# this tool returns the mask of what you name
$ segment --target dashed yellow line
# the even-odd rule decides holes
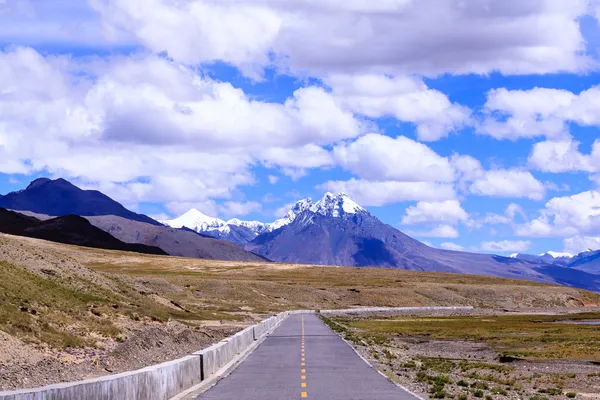
[[[302,314],[301,319],[301,333],[302,331],[301,340],[301,366],[305,368],[305,338],[304,317]],[[302,367],[301,372],[301,388],[306,388],[307,386],[305,372],[306,374],[306,369]],[[307,398],[308,396],[306,391],[301,391],[301,398]]]

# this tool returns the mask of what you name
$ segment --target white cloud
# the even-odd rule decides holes
[[[299,171],[331,163],[329,154],[319,146],[361,134],[361,124],[352,114],[339,108],[330,94],[317,86],[298,89],[284,104],[263,102],[252,99],[230,84],[198,76],[195,70],[152,55],[115,56],[103,61],[96,59],[76,61],[67,57],[43,56],[31,48],[15,48],[0,53],[0,85],[4,93],[0,100],[0,157],[0,173],[29,173],[43,170],[103,189],[120,201],[134,203],[141,200],[171,203],[203,202],[209,199],[228,199],[236,186],[254,184],[254,178],[250,170],[258,162]]]
[[[459,238],[459,233],[456,228],[450,225],[445,224],[441,224],[429,230],[406,230],[405,233],[411,236],[418,237],[426,237],[449,238]]]
[[[254,212],[262,210],[262,205],[256,201],[240,202],[228,201],[219,206],[219,215],[223,215],[226,217],[233,217],[244,216]]]
[[[600,250],[600,236],[575,236],[573,237],[568,237],[563,240],[564,251],[572,254],[576,254],[590,250]]]
[[[420,201],[415,206],[411,206],[406,209],[406,214],[403,218],[401,223],[409,225],[413,224],[428,223],[436,222],[450,224],[455,224],[461,221],[466,221],[469,217],[468,213],[462,208],[460,202],[456,200],[448,200],[441,202],[430,202]]]
[[[439,247],[446,250],[459,251],[464,251],[465,249],[464,247],[455,243],[449,242],[443,242],[445,243],[441,243]]]
[[[490,135],[498,139],[508,139],[529,138],[543,136],[558,141],[566,142],[569,140],[568,123],[573,123],[584,126],[600,126],[600,115],[597,111],[600,106],[600,86],[594,86],[578,94],[573,93],[563,89],[534,88],[530,90],[509,90],[502,88],[488,92],[485,108],[487,115],[478,129],[481,133]]]
[[[277,165],[277,166],[301,168],[313,168],[333,165],[333,159],[330,153],[326,150],[314,144],[308,144],[301,147],[295,148],[283,148],[273,147],[267,148],[259,153],[259,156],[267,166]]]
[[[544,198],[546,191],[545,186],[539,181],[528,171],[513,169],[510,170],[499,169],[486,171],[479,177],[475,179],[469,187],[469,191],[473,194],[495,197],[522,198],[529,198],[535,200],[540,200]]]
[[[329,181],[318,186],[317,189],[326,191],[347,193],[351,198],[363,206],[379,206],[404,201],[441,201],[455,198],[455,192],[451,184],[430,182],[407,182],[385,181],[372,181],[352,179],[346,181]]]
[[[582,154],[579,150],[579,142],[569,139],[559,141],[544,141],[535,144],[528,161],[532,167],[541,171],[556,173],[575,171],[596,172],[600,172],[600,140],[595,140],[593,144],[591,153],[588,155]]]
[[[525,252],[531,245],[531,241],[519,241],[504,240],[500,241],[490,241],[482,242],[479,248],[483,251],[490,252]]]
[[[278,176],[270,175],[269,174],[268,179],[269,183],[271,184],[275,184],[279,181],[279,177]]]
[[[592,63],[585,53],[585,41],[579,29],[578,18],[590,11],[586,0],[521,2],[516,0],[497,0],[482,2],[478,0],[390,0],[371,2],[332,0],[299,0],[282,2],[278,0],[228,0],[217,2],[205,0],[191,0],[184,2],[173,0],[93,0],[92,4],[100,12],[107,32],[126,31],[136,38],[141,44],[156,52],[167,51],[171,57],[183,62],[198,63],[219,60],[239,66],[249,74],[260,76],[260,67],[273,62],[270,54],[278,66],[294,71],[327,72],[417,73],[431,76],[446,73],[468,73],[487,74],[495,70],[505,74],[537,74],[563,71],[578,72],[591,68]],[[411,32],[408,36],[397,32]]]
[[[445,137],[450,133],[461,128],[469,122],[470,113],[469,109],[455,103],[451,103],[447,96],[440,91],[429,89],[420,79],[413,77],[393,77],[372,74],[370,75],[332,75],[327,77],[325,81],[332,89],[333,96],[337,98],[340,104],[356,113],[373,118],[392,116],[401,121],[414,123],[417,128],[417,133],[420,140],[432,141]]]
[[[549,237],[576,236],[588,234],[600,234],[600,193],[595,191],[587,191],[575,195],[562,197],[556,197],[547,202],[544,209],[541,210],[539,217],[519,226],[516,233],[520,236],[531,237]]]
[[[527,215],[523,209],[522,207],[515,203],[510,203],[507,207],[505,211],[505,215],[507,215],[513,222],[517,215],[521,216],[522,218],[526,220],[527,219]]]
[[[403,136],[393,138],[383,135],[371,133],[361,137],[351,143],[340,145],[334,148],[333,155],[339,165],[364,179],[371,180],[390,180],[415,182],[424,181],[432,182],[436,181],[449,182],[454,180],[454,173],[448,159],[440,156],[424,144],[415,141]]]

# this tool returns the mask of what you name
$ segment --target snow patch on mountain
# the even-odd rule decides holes
[[[225,222],[229,225],[239,226],[247,228],[257,235],[267,231],[269,231],[269,224],[258,221],[247,221],[241,220],[237,218],[233,218]]]
[[[193,208],[177,218],[170,220],[158,221],[173,228],[181,228],[185,227],[193,230],[197,232],[206,232],[218,230],[219,232],[228,233],[230,229],[226,221],[217,218],[208,216],[197,209]]]
[[[355,214],[361,212],[368,212],[352,200],[344,193],[340,193],[336,195],[329,192],[327,192],[322,199],[310,207],[310,211],[326,216],[339,217],[345,214]]]
[[[540,256],[544,256],[548,255],[554,258],[573,258],[574,256],[573,254],[565,252],[560,252],[548,251],[548,252],[540,254]]]
[[[313,201],[310,197],[299,201],[295,203],[289,211],[281,218],[268,225],[268,230],[273,231],[289,224],[294,221],[297,216],[303,212],[311,208]]]

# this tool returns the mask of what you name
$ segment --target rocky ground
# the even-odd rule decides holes
[[[515,356],[508,356],[510,348],[499,351],[496,345],[479,340],[466,340],[447,337],[439,339],[436,334],[426,335],[416,335],[390,331],[384,334],[379,330],[351,328],[359,321],[372,321],[384,320],[391,317],[379,315],[366,316],[337,316],[330,319],[330,325],[351,343],[361,355],[394,381],[424,398],[445,398],[461,400],[472,399],[524,399],[533,400],[579,398],[600,398],[600,363],[596,352],[598,343],[595,337],[590,337],[589,346],[594,353],[588,357],[543,358]],[[483,318],[505,315],[564,315],[568,321],[570,314],[600,311],[599,309],[558,308],[539,308],[531,310],[505,310],[475,310],[468,312],[438,312],[428,315],[422,313],[409,313],[414,319],[426,323],[429,318],[447,318],[478,317]],[[530,341],[532,348],[538,344]],[[504,331],[501,335],[510,335]],[[526,335],[526,328],[521,334]]]
[[[238,331],[238,327],[229,325],[213,326],[205,328],[191,329],[177,322],[167,324],[143,325],[128,332],[128,338],[123,341],[105,341],[98,347],[55,349],[44,346],[31,346],[0,331],[0,390],[7,390],[41,386],[60,382],[84,379],[142,368],[151,365],[183,357],[208,346]]]

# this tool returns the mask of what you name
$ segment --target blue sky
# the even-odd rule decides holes
[[[0,0],[0,193],[21,189],[38,176],[63,177],[82,187],[101,190],[129,207],[159,218],[174,217],[193,207],[213,216],[273,221],[295,201],[305,197],[320,198],[325,191],[343,191],[383,221],[437,247],[499,253],[561,251],[576,252],[600,247],[600,145],[599,1],[591,0],[522,2],[500,1],[379,0],[371,2],[332,0],[249,1],[245,0],[112,0],[66,1]]]

